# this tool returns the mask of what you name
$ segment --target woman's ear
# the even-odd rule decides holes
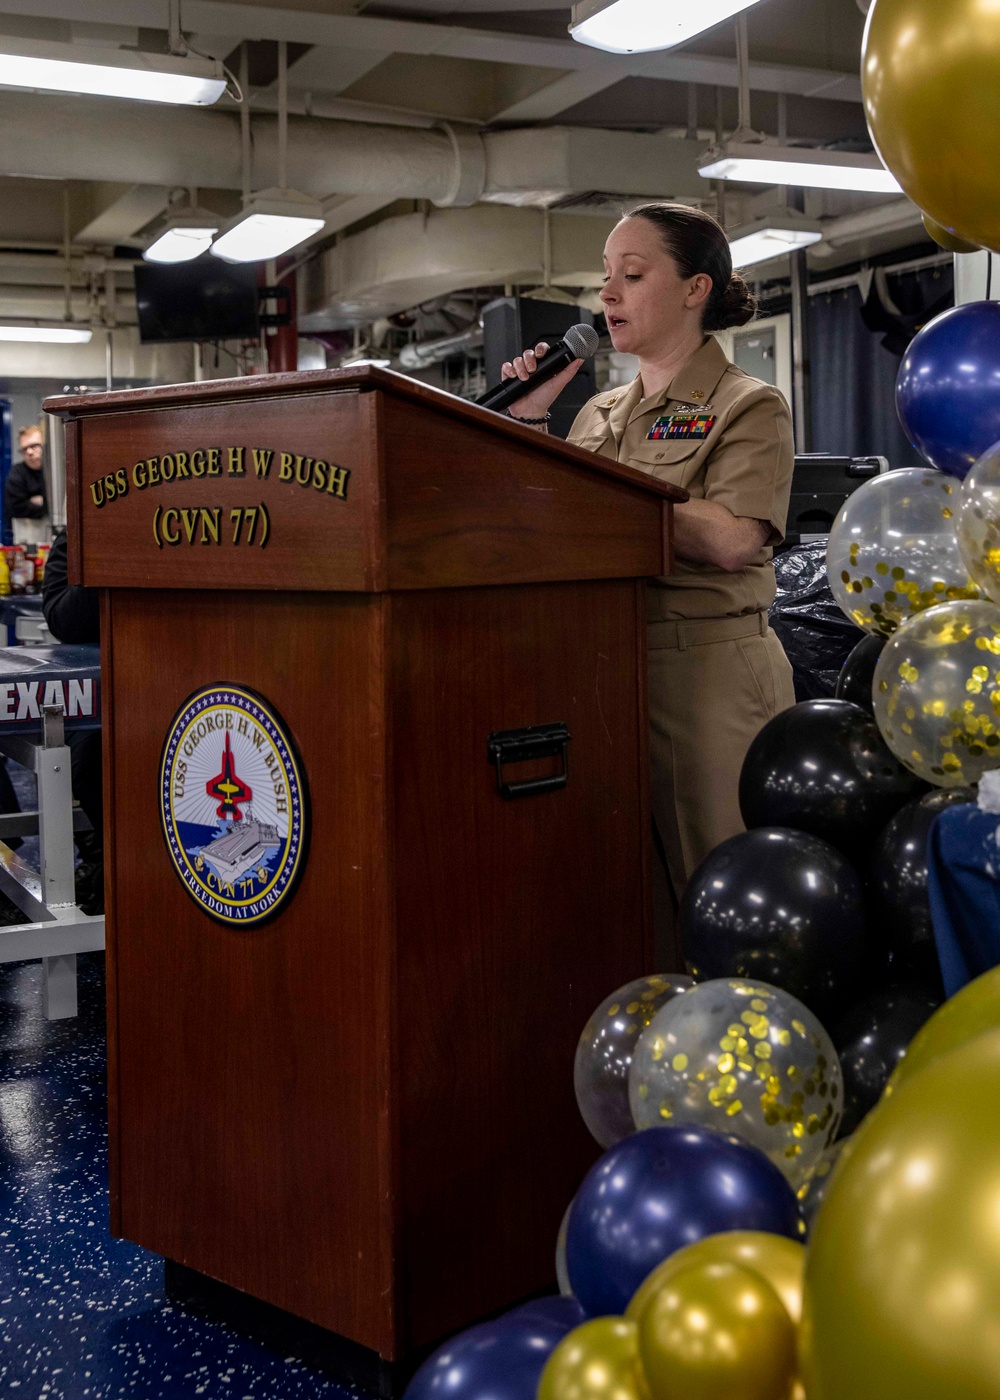
[[[711,294],[713,287],[713,280],[707,273],[698,273],[690,280],[688,293],[686,299],[686,305],[692,309],[699,309],[706,303]]]

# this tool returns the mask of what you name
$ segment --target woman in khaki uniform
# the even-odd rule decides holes
[[[569,441],[686,488],[692,499],[675,509],[676,573],[653,581],[648,591],[649,696],[654,816],[675,900],[698,863],[719,843],[743,829],[738,802],[739,770],[752,739],[771,717],[794,703],[791,668],[766,618],[775,589],[771,550],[784,533],[793,466],[790,412],[780,391],[749,376],[729,362],[710,332],[748,323],[757,306],[744,280],[733,272],[728,240],[715,218],[682,205],[651,204],[623,218],[606,241],[603,301],[613,347],[639,357],[639,374],[631,386],[596,396],[580,411]],[[579,363],[515,403],[510,415],[544,429],[548,408],[576,372]],[[540,345],[504,367],[504,376],[526,378],[549,347]]]

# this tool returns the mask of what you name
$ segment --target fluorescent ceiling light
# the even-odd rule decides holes
[[[219,227],[220,220],[203,209],[186,209],[168,217],[164,226],[143,254],[144,261],[173,264],[192,260],[208,250]]]
[[[901,187],[876,155],[854,154],[777,146],[765,143],[727,144],[707,151],[698,170],[704,178],[776,185],[786,185],[889,194],[902,193]]]
[[[229,262],[252,262],[272,259],[288,251],[324,227],[325,221],[321,204],[293,190],[269,189],[250,196],[242,213],[233,220],[211,247],[211,253]]]
[[[106,49],[66,43],[22,40],[0,36],[0,86],[124,98],[142,101],[192,105],[209,105],[219,100],[227,85],[221,64],[217,61],[190,55],[154,54],[111,48]]]
[[[758,0],[697,0],[581,0],[572,7],[570,34],[578,42],[610,52],[621,53],[641,52],[671,48],[749,8]]]
[[[753,225],[735,231],[729,240],[734,269],[749,267],[788,255],[822,240],[822,233],[818,225],[797,217],[795,213],[778,210],[755,221]]]
[[[92,329],[63,326],[13,325],[0,325],[0,341],[58,343],[89,343],[92,338]]]

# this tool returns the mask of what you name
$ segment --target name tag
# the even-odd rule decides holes
[[[646,440],[655,441],[685,439],[706,439],[716,422],[716,415],[704,413],[681,412],[657,418]]]

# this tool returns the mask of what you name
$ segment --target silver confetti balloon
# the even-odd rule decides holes
[[[581,1035],[575,1057],[574,1083],[578,1106],[589,1131],[603,1148],[609,1148],[634,1131],[628,1096],[628,1075],[633,1051],[641,1033],[664,1004],[694,985],[693,978],[678,975],[662,976],[653,975],[629,983],[604,1000],[589,1019]]]
[[[843,1110],[843,1084],[839,1061],[829,1036],[815,1016],[797,998],[767,983],[738,979],[719,979],[701,984],[664,1006],[647,1027],[634,1054],[629,1079],[630,1106],[638,1129],[665,1124],[694,1124],[736,1134],[763,1151],[797,1190],[807,1180],[816,1161],[836,1137]]]

